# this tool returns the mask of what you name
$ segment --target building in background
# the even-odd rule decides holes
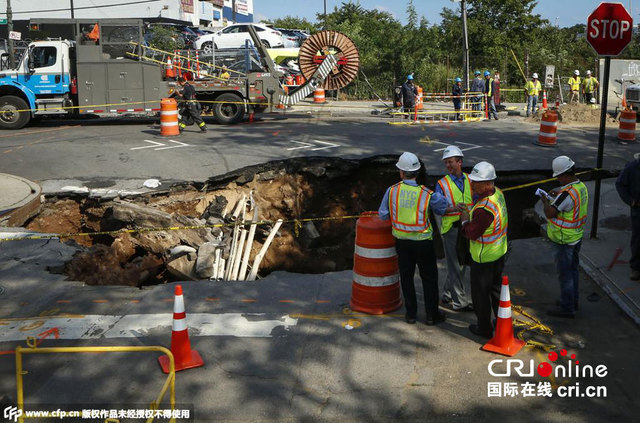
[[[253,22],[253,0],[224,0],[224,9],[223,18],[229,23],[249,23]],[[233,7],[235,3],[235,17],[234,19]]]
[[[49,2],[43,5],[42,0],[12,0],[13,21],[26,21],[32,18],[68,18],[89,19],[138,18],[156,21],[167,21],[192,25],[216,27],[221,27],[234,22],[253,22],[253,0],[149,0],[145,1],[135,0],[69,0]],[[6,1],[0,1],[0,18],[6,17]],[[73,12],[70,8],[73,3]]]

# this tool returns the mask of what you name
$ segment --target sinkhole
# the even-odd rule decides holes
[[[257,255],[268,240],[276,221],[281,218],[284,222],[274,234],[257,270],[258,278],[277,270],[301,273],[322,273],[352,269],[356,218],[342,218],[377,209],[387,187],[397,182],[399,177],[395,164],[398,156],[380,156],[361,160],[333,158],[301,158],[271,162],[245,168],[198,183],[175,184],[166,190],[140,195],[107,199],[75,194],[48,196],[41,211],[24,225],[28,230],[62,234],[91,233],[87,236],[70,236],[60,241],[77,245],[78,251],[62,270],[70,280],[82,281],[90,285],[125,285],[138,287],[182,280],[216,279],[221,280],[242,280],[250,274]],[[509,240],[540,236],[540,223],[534,212],[535,188],[552,189],[558,182],[550,182],[514,189],[509,188],[549,178],[549,171],[498,172],[497,186],[504,189],[509,215]],[[442,174],[422,172],[417,181],[432,189]],[[132,229],[188,227],[190,229],[125,232]],[[250,243],[251,221],[258,220]]]

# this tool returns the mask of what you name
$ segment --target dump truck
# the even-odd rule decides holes
[[[119,114],[156,115],[160,109],[160,101],[175,88],[176,82],[167,77],[168,58],[176,58],[176,52],[163,52],[146,45],[144,38],[144,22],[138,19],[99,20],[89,23],[85,20],[71,19],[43,19],[30,21],[42,30],[49,25],[72,27],[72,35],[68,38],[51,38],[32,42],[14,66],[4,66],[0,71],[0,129],[20,129],[39,116],[76,116],[84,114],[107,115]],[[210,114],[218,123],[229,124],[241,121],[249,113],[259,113],[278,105],[291,106],[310,94],[317,88],[333,80],[332,86],[342,85],[353,79],[354,67],[358,66],[357,50],[346,36],[339,37],[340,45],[349,45],[349,58],[342,54],[339,47],[328,45],[318,48],[316,43],[339,38],[331,37],[319,39],[310,47],[307,60],[312,65],[306,67],[306,83],[287,95],[281,82],[282,73],[277,70],[267,51],[262,45],[255,30],[250,26],[250,33],[256,42],[242,54],[241,70],[232,69],[230,77],[222,78],[215,73],[216,63],[197,59],[198,55],[189,53],[188,68],[180,68],[186,75],[190,75],[205,116]],[[1,64],[9,63],[4,56]],[[221,51],[217,58],[225,56]]]

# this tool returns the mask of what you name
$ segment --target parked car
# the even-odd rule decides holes
[[[267,47],[283,47],[284,41],[282,33],[276,30],[260,24],[234,24],[228,26],[223,29],[212,34],[204,35],[197,39],[195,43],[195,49],[202,50],[207,54],[211,54],[213,48],[217,49],[230,48],[240,48],[244,47],[247,40],[251,41],[251,37],[248,31],[248,26],[253,25],[259,36],[263,44]]]
[[[277,28],[275,29],[282,33],[284,40],[284,48],[296,48],[300,47],[300,40],[298,34],[293,30]]]
[[[157,26],[161,26],[170,28],[174,29],[177,36],[182,39],[184,43],[184,47],[189,49],[194,47],[194,42],[198,39],[199,35],[190,28],[188,26],[170,23],[150,23],[145,29],[144,40],[147,44],[151,44],[152,36],[150,31],[153,27]]]

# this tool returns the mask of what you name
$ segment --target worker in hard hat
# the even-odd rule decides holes
[[[504,267],[504,257],[507,251],[508,214],[505,199],[501,190],[495,186],[496,173],[494,166],[483,160],[475,165],[468,177],[474,194],[478,198],[470,211],[465,204],[459,203],[457,206],[461,213],[461,226],[463,235],[470,240],[471,263],[470,268],[471,290],[473,306],[478,322],[469,326],[469,330],[476,335],[488,339],[492,337],[494,328],[492,320],[492,310],[497,319],[500,299],[502,272]]]
[[[484,73],[485,81],[485,90],[484,90],[486,101],[486,105],[488,112],[488,119],[490,120],[492,116],[497,120],[498,120],[497,112],[495,104],[494,96],[495,84],[494,80],[491,76],[490,72],[487,69]]]
[[[599,106],[596,101],[595,97],[592,97],[589,102],[589,108],[594,109],[599,109]]]
[[[595,94],[599,86],[598,80],[592,76],[591,70],[586,70],[586,75],[582,82],[582,88],[584,97],[586,103],[590,103],[591,98],[595,98]]]
[[[570,79],[569,77],[568,83],[570,90],[570,103],[579,103],[579,97],[580,89],[582,81],[581,79],[579,70],[575,69],[573,75]]]
[[[447,277],[442,290],[441,303],[450,304],[454,311],[472,311],[470,295],[470,289],[465,289],[465,285],[468,266],[468,242],[464,242],[464,238],[459,237],[460,225],[460,211],[456,209],[458,204],[465,204],[469,209],[472,205],[472,192],[468,176],[462,169],[463,161],[463,153],[457,146],[449,145],[444,150],[442,159],[447,170],[447,174],[436,183],[435,192],[443,195],[446,199],[449,206],[455,209],[442,217],[441,232],[444,245],[447,268]]]
[[[405,118],[407,118],[414,112],[417,99],[418,99],[418,92],[417,88],[414,83],[414,79],[413,74],[409,74],[406,81],[401,87],[401,94],[403,106],[403,112],[407,114],[405,114]]]
[[[573,318],[579,307],[578,289],[579,285],[579,255],[588,209],[588,191],[586,185],[575,176],[575,163],[567,156],[558,156],[552,162],[553,177],[557,178],[561,186],[549,193],[556,198],[551,202],[545,195],[541,195],[545,215],[547,219],[547,235],[552,244],[560,286],[560,299],[557,303],[557,307],[547,311],[550,316]]]
[[[205,123],[200,114],[200,107],[196,97],[196,91],[182,76],[177,78],[177,81],[180,87],[176,94],[181,100],[183,107],[181,107],[181,116],[178,125],[180,134],[188,126],[194,123],[198,125],[202,133],[207,132],[207,128]]]
[[[445,313],[438,309],[439,294],[438,287],[438,272],[433,241],[433,225],[429,219],[429,213],[432,209],[438,216],[454,209],[448,207],[446,199],[440,194],[430,190],[416,182],[421,165],[417,155],[405,151],[400,157],[396,165],[400,175],[401,181],[388,188],[385,193],[379,208],[379,217],[383,220],[391,219],[392,233],[396,240],[396,248],[401,284],[406,312],[405,321],[410,324],[415,324],[417,316],[417,302],[414,281],[415,268],[417,264],[422,283],[427,325],[434,325],[447,319]]]
[[[640,281],[640,153],[636,153],[633,160],[627,163],[622,171],[619,175],[616,181],[616,189],[622,201],[630,207],[631,225],[631,244],[630,242],[631,256],[629,262],[631,270],[630,279],[636,281]]]
[[[471,93],[484,93],[485,89],[485,81],[482,79],[480,70],[474,70],[474,78],[471,83],[470,88]],[[477,95],[472,98],[472,110],[479,111],[483,108],[481,106],[483,97],[481,95]]]
[[[461,108],[462,101],[464,93],[464,90],[462,86],[462,80],[460,77],[456,77],[454,83],[452,91],[452,96],[454,108],[456,112],[455,118],[456,122],[462,120],[460,112]]]
[[[524,87],[524,90],[527,101],[526,116],[529,117],[530,115],[530,109],[532,114],[536,115],[536,108],[539,94],[542,88],[537,73],[533,73],[531,80],[526,83]]]

